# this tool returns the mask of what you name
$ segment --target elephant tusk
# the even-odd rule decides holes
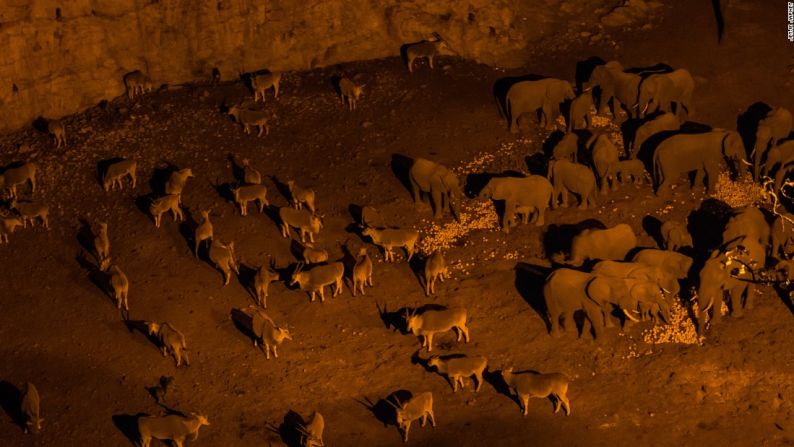
[[[740,158],[740,161],[744,164],[748,166],[752,166],[754,165],[742,158]]]
[[[626,309],[622,309],[622,310],[626,317],[635,322],[639,322],[640,320],[632,316]]]
[[[664,294],[671,294],[671,292],[663,287],[660,287],[660,288]]]
[[[644,107],[640,113],[643,115],[644,115],[649,107],[650,102],[647,102]]]

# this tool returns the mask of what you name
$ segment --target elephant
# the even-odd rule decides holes
[[[612,310],[611,305],[620,308],[628,318],[639,319],[639,311],[636,311],[625,282],[622,278],[613,278],[596,275],[566,268],[559,268],[551,273],[544,282],[543,293],[547,311],[547,316],[551,325],[550,334],[555,337],[560,335],[560,319],[563,318],[563,329],[570,322],[574,322],[573,317],[575,312],[581,310],[593,328],[594,338],[599,338],[602,330],[607,324],[603,314]]]
[[[568,264],[575,266],[581,266],[587,259],[612,260],[623,260],[629,251],[636,247],[637,239],[631,227],[627,224],[618,224],[613,227],[605,229],[586,229],[574,237],[571,244],[571,254]]]
[[[675,114],[680,117],[683,122],[693,115],[692,100],[695,84],[694,80],[690,72],[685,69],[678,69],[668,73],[651,75],[643,80],[640,85],[638,102],[639,116],[644,116],[649,111],[653,112],[660,109],[666,112],[672,112],[672,103],[676,104]]]
[[[723,297],[731,268],[734,267],[733,258],[740,254],[743,249],[737,247],[736,249],[725,252],[718,250],[714,250],[704,264],[699,274],[699,282],[697,292],[698,307],[696,312],[696,316],[698,329],[698,334],[701,335],[705,332],[705,327],[709,311],[711,311],[711,320],[715,323],[721,319],[721,308],[723,301]]]
[[[642,184],[644,180],[648,179],[648,183],[653,184],[649,174],[646,170],[644,164],[641,160],[635,159],[619,160],[614,166],[615,175],[620,178],[620,183],[623,184],[633,179],[633,184]]]
[[[739,161],[749,165],[743,158],[745,153],[744,145],[738,132],[721,129],[715,129],[709,132],[696,134],[676,134],[660,143],[654,154],[653,161],[653,173],[656,186],[656,194],[660,196],[666,194],[673,183],[677,182],[681,175],[697,170],[695,177],[695,185],[702,183],[704,173],[707,178],[707,191],[713,191],[717,181],[721,163],[724,158],[732,162],[740,173]]]
[[[641,278],[624,278],[629,291],[629,295],[632,302],[632,307],[628,308],[630,312],[624,314],[633,321],[637,321],[630,314],[639,314],[639,319],[644,320],[649,318],[656,322],[658,316],[667,324],[672,322],[670,305],[665,299],[664,292],[655,281]]]
[[[764,119],[760,121],[755,134],[755,144],[752,151],[753,165],[753,178],[757,181],[759,177],[762,159],[770,146],[775,147],[780,140],[788,137],[792,129],[793,120],[791,112],[781,106],[770,111]],[[773,166],[768,164],[766,165],[770,168]]]
[[[663,223],[661,227],[661,235],[664,242],[664,248],[667,250],[677,251],[680,247],[693,247],[693,240],[686,226],[683,222],[670,220]]]
[[[693,258],[677,252],[654,249],[642,249],[632,257],[631,261],[641,263],[646,265],[659,267],[672,276],[680,280],[686,279],[689,275],[689,271],[693,263]]]
[[[630,146],[629,154],[630,158],[636,158],[637,153],[641,150],[643,143],[649,138],[654,135],[664,131],[672,131],[679,130],[681,125],[680,121],[676,115],[672,113],[662,113],[653,119],[642,124],[636,131],[634,137],[633,142]]]
[[[552,208],[556,208],[561,195],[562,207],[568,207],[568,193],[571,192],[579,196],[579,209],[585,209],[597,206],[596,197],[596,182],[595,177],[591,169],[584,165],[576,163],[564,159],[550,160],[549,164],[547,177],[551,182],[553,186],[553,191],[551,201]]]
[[[770,256],[781,259],[787,258],[788,252],[786,249],[787,245],[794,243],[794,216],[781,210],[773,222],[771,228],[771,236]]]
[[[738,278],[734,277],[734,273],[729,270],[729,275],[725,287],[729,297],[729,308],[732,315],[741,316],[744,309],[752,309],[756,286],[755,272],[765,268],[767,246],[750,237],[746,237],[735,240],[727,245],[725,249],[733,249],[741,247],[742,251],[729,265],[734,270],[738,270]]]
[[[605,276],[625,278],[641,279],[654,282],[659,289],[672,296],[677,295],[680,291],[680,286],[676,277],[657,266],[650,266],[637,262],[621,262],[609,260],[604,260],[596,263],[591,270],[591,273]]]
[[[786,166],[794,160],[794,140],[788,140],[773,146],[766,152],[766,158],[765,162],[761,163],[759,170],[759,174],[762,178],[776,171],[775,167],[780,165],[777,172],[784,172]],[[780,183],[776,183],[776,187],[775,190],[779,189]],[[781,176],[780,182],[782,182],[782,178]],[[755,153],[754,157],[758,155]]]
[[[461,189],[457,177],[452,171],[440,164],[419,157],[414,162],[409,172],[410,181],[413,198],[416,204],[420,201],[421,193],[429,193],[433,210],[433,219],[439,219],[444,209],[448,208],[456,221],[460,221],[456,208],[456,202]]]
[[[728,244],[737,239],[744,237],[752,238],[765,246],[769,243],[771,229],[762,211],[754,205],[749,205],[734,210],[726,225],[722,238],[723,244]]]
[[[635,115],[632,111],[636,109],[637,100],[640,84],[642,79],[640,75],[624,72],[622,65],[617,61],[611,61],[605,64],[595,67],[592,72],[590,78],[584,85],[586,90],[599,86],[601,93],[597,110],[600,114],[605,107],[609,107],[610,101],[612,99],[612,107],[611,111],[614,117],[618,120],[617,105],[613,102],[617,101],[630,118]]]
[[[590,116],[590,111],[594,106],[594,104],[591,89],[583,92],[574,99],[573,100],[570,105],[567,131],[570,132],[575,129],[590,128],[592,124]],[[584,122],[583,126],[579,125]]]
[[[497,177],[490,179],[478,195],[479,199],[503,200],[505,205],[501,225],[502,230],[507,233],[513,224],[517,206],[534,208],[537,212],[536,225],[540,226],[544,225],[544,219],[545,211],[549,205],[552,193],[552,185],[545,177],[534,175],[524,177]]]
[[[578,143],[578,137],[575,133],[567,132],[559,142],[555,146],[552,151],[552,160],[571,160],[575,163],[577,161]]]
[[[517,132],[519,119],[523,114],[536,113],[539,108],[543,111],[539,121],[540,125],[547,128],[551,127],[556,119],[560,114],[559,106],[566,100],[573,100],[575,97],[571,83],[565,80],[550,78],[545,79],[521,81],[511,86],[506,95],[507,113],[509,124],[508,131]]]
[[[603,194],[609,193],[610,185],[614,188],[616,184],[616,169],[619,158],[618,149],[606,134],[599,134],[592,137],[587,143],[592,155],[592,162],[600,184],[600,192]]]

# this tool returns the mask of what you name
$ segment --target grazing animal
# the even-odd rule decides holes
[[[240,207],[241,215],[246,216],[248,203],[254,200],[258,205],[259,211],[260,213],[264,211],[264,207],[269,205],[266,197],[267,189],[264,185],[258,184],[251,184],[233,188],[232,191],[236,204]]]
[[[60,120],[52,119],[47,122],[47,129],[48,133],[52,136],[56,144],[56,148],[67,145],[65,127],[64,123]]]
[[[210,424],[206,416],[200,415],[192,412],[190,417],[174,414],[161,417],[148,416],[138,417],[138,431],[140,435],[140,443],[141,447],[150,447],[151,439],[168,440],[172,440],[175,447],[183,447],[185,440],[189,437],[193,440],[197,439],[200,427],[204,425],[209,426]]]
[[[245,183],[250,185],[255,184],[261,184],[261,176],[260,172],[251,166],[248,159],[243,159],[242,163],[244,182]]]
[[[239,269],[236,259],[235,261],[234,244],[232,241],[225,245],[222,241],[213,239],[210,246],[209,253],[209,257],[213,264],[224,274],[224,286],[229,284],[232,271],[239,276]]]
[[[316,266],[312,269],[307,271],[303,271],[304,264],[299,262],[290,279],[290,285],[298,285],[300,289],[309,293],[311,302],[315,301],[316,294],[319,294],[322,303],[324,300],[324,286],[334,285],[332,297],[342,294],[344,266],[341,262],[335,262],[330,264]]]
[[[228,114],[234,118],[236,122],[243,126],[244,132],[250,135],[252,126],[258,129],[257,137],[261,137],[263,132],[269,136],[269,129],[267,113],[263,110],[257,110],[243,109],[238,105],[233,105],[228,110]]]
[[[552,184],[552,195],[551,200],[552,208],[556,209],[559,205],[560,199],[562,207],[567,207],[569,192],[573,192],[579,196],[580,205],[580,209],[585,209],[596,206],[596,198],[597,188],[595,175],[591,169],[585,165],[565,159],[549,160],[547,178]]]
[[[488,359],[483,356],[460,356],[443,358],[435,355],[429,359],[427,363],[429,367],[435,367],[439,374],[445,375],[450,383],[453,387],[453,392],[457,392],[459,386],[464,389],[465,386],[464,378],[474,376],[475,392],[479,391],[483,382],[483,374],[487,367]]]
[[[302,251],[302,257],[303,261],[307,264],[316,264],[320,263],[327,262],[329,258],[329,254],[327,250],[321,249],[316,248],[309,244],[306,244]]]
[[[20,412],[23,417],[24,423],[24,432],[28,433],[32,431],[37,432],[41,430],[41,425],[44,420],[45,419],[40,417],[40,397],[37,388],[32,383],[27,382],[23,391]]]
[[[306,424],[301,424],[297,427],[299,432],[301,433],[301,438],[300,443],[301,447],[320,447],[324,446],[322,438],[324,427],[324,418],[319,412],[315,411],[310,417]]]
[[[264,102],[266,101],[266,91],[272,87],[274,94],[274,99],[277,99],[279,91],[279,86],[282,74],[279,72],[271,72],[264,74],[254,74],[251,78],[251,84],[253,88],[256,102],[260,99]]]
[[[203,221],[196,228],[194,234],[194,254],[197,259],[198,257],[198,251],[199,247],[203,242],[207,241],[208,245],[212,243],[214,233],[213,226],[210,220],[208,210],[202,210],[201,213]]]
[[[346,101],[350,111],[355,110],[357,101],[359,100],[363,92],[363,87],[366,85],[357,85],[351,80],[347,78],[340,78],[339,83],[340,99],[344,107]]]
[[[260,343],[268,361],[269,361],[271,352],[275,358],[278,358],[278,348],[284,340],[293,340],[292,336],[288,329],[277,326],[272,319],[259,309],[254,309],[255,315],[259,317],[253,317],[254,323],[253,331],[255,336],[254,343],[255,346]]]
[[[352,280],[353,284],[352,291],[354,298],[358,289],[363,296],[365,294],[364,287],[366,285],[372,287],[373,285],[372,281],[373,265],[372,261],[368,254],[366,246],[360,249],[355,265],[354,264],[352,271]]]
[[[504,381],[508,386],[512,395],[517,395],[522,407],[522,413],[525,417],[528,413],[528,402],[531,397],[537,397],[544,398],[550,396],[555,398],[555,412],[556,414],[559,410],[562,405],[567,415],[570,415],[571,410],[569,401],[567,395],[568,388],[570,380],[564,374],[560,373],[532,374],[533,373],[513,374],[513,368],[507,368],[502,371],[502,377]]]
[[[467,313],[466,308],[454,307],[437,310],[433,309],[427,310],[420,314],[410,313],[406,310],[405,316],[407,329],[414,335],[418,337],[422,343],[422,347],[426,347],[428,352],[432,352],[432,341],[433,337],[436,333],[449,331],[454,329],[457,335],[457,339],[458,343],[463,337],[468,344],[469,340],[469,332],[466,325],[467,317]]]
[[[254,286],[257,298],[257,304],[267,309],[267,301],[269,286],[269,284],[279,279],[280,275],[271,268],[268,268],[260,265],[254,278]]]
[[[181,194],[168,194],[153,200],[150,205],[149,210],[154,219],[156,228],[159,228],[161,223],[163,213],[170,211],[175,222],[178,222],[184,220],[184,216],[180,206],[181,198]]]
[[[396,404],[389,401],[385,401],[395,407],[396,415],[395,421],[399,429],[402,433],[403,442],[407,442],[411,424],[414,420],[421,419],[421,427],[425,426],[429,417],[432,427],[436,426],[433,410],[433,397],[431,392],[423,392],[413,396],[407,401],[403,403],[398,400],[395,395]]]
[[[109,238],[107,232],[107,223],[101,221],[98,225],[99,230],[94,238],[94,248],[98,263],[102,264],[105,260],[109,258],[110,254],[110,243]]]
[[[36,219],[40,220],[42,225],[47,229],[49,229],[49,222],[48,218],[49,214],[49,208],[45,205],[39,202],[29,201],[17,202],[16,198],[13,198],[9,206],[16,211],[21,216],[24,229],[29,221],[32,227]]]
[[[648,183],[652,183],[650,175],[646,170],[642,160],[636,159],[629,159],[627,160],[619,160],[614,166],[614,171],[619,178],[621,183],[626,183],[631,178],[634,184],[642,184],[645,179]]]
[[[361,224],[365,227],[384,228],[387,226],[384,219],[379,211],[375,208],[371,206],[364,206],[361,211]]]
[[[416,243],[420,234],[416,230],[398,229],[394,229],[390,228],[382,229],[371,228],[367,227],[362,231],[362,235],[370,237],[375,244],[381,247],[384,251],[384,257],[387,262],[394,262],[394,257],[393,248],[398,247],[403,247],[406,251],[407,261],[410,261],[414,253]]]
[[[434,40],[424,40],[417,43],[406,45],[405,50],[405,60],[409,73],[413,71],[412,67],[415,60],[423,58],[427,59],[430,69],[434,68],[433,61],[434,57],[444,55],[456,55],[457,53],[451,49],[447,42],[434,32]]]
[[[174,194],[181,195],[184,188],[186,182],[189,178],[193,177],[192,168],[185,168],[172,172],[170,176],[165,185],[165,194]]]
[[[35,163],[29,162],[17,167],[8,169],[0,175],[0,187],[4,188],[10,192],[12,198],[17,198],[17,187],[29,183],[31,187],[31,193],[35,193],[36,189],[36,176],[38,167]]]
[[[186,343],[184,335],[169,323],[146,322],[147,331],[150,336],[156,337],[159,342],[161,352],[164,357],[169,353],[174,357],[177,367],[181,366],[183,358],[185,366],[189,366],[189,360]]]
[[[684,223],[679,221],[667,221],[662,224],[661,229],[661,234],[664,241],[665,248],[668,250],[677,251],[679,248],[688,246],[693,247],[693,240]]]
[[[23,223],[21,219],[16,217],[9,217],[0,219],[0,243],[5,243],[9,242],[9,235],[12,234],[17,226],[23,226]]]
[[[103,190],[107,192],[111,190],[115,190],[117,185],[120,190],[123,186],[122,180],[129,175],[131,182],[132,188],[136,188],[136,179],[137,161],[132,159],[125,159],[112,164],[108,166],[103,176],[102,183]]]
[[[444,281],[449,274],[449,271],[442,253],[438,250],[435,250],[426,260],[424,268],[424,273],[425,291],[426,295],[435,294],[435,284],[436,280]]]
[[[322,218],[312,214],[306,210],[298,210],[288,207],[280,207],[278,212],[281,223],[282,236],[286,238],[289,237],[290,227],[297,228],[300,234],[301,242],[304,244],[308,235],[310,242],[314,243],[314,235],[319,233],[322,227]]]
[[[298,210],[302,209],[304,203],[311,214],[315,214],[316,210],[315,201],[315,192],[311,189],[299,187],[292,179],[286,182],[290,195],[290,200],[293,207]]]
[[[153,90],[153,84],[149,77],[145,75],[139,70],[135,70],[124,75],[123,79],[125,86],[127,95],[130,100],[134,99],[135,96],[138,96],[150,91]]]
[[[110,275],[109,283],[113,291],[114,299],[116,300],[117,308],[127,312],[129,311],[128,300],[129,280],[125,274],[118,265],[113,264],[109,269]]]

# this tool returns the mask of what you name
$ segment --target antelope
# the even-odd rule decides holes
[[[467,313],[466,309],[458,307],[437,310],[429,309],[418,315],[414,312],[409,313],[407,309],[405,315],[407,329],[414,335],[418,337],[422,343],[422,347],[426,347],[428,352],[432,352],[432,340],[434,335],[439,332],[445,332],[454,329],[457,335],[457,341],[460,342],[462,336],[467,344],[469,341],[469,332],[466,325],[467,317]]]
[[[363,92],[363,87],[366,85],[357,85],[351,80],[347,78],[341,78],[338,85],[340,93],[340,99],[344,107],[346,102],[350,111],[355,110],[356,104]]]
[[[12,198],[17,198],[17,187],[29,183],[31,187],[31,193],[35,193],[36,187],[36,176],[38,168],[36,164],[31,162],[28,162],[17,167],[8,169],[0,175],[0,187],[6,188],[10,193]]]
[[[52,135],[54,140],[56,144],[56,149],[67,144],[66,139],[66,135],[65,126],[61,120],[52,119],[47,121],[47,130],[50,135]]]
[[[257,304],[267,309],[267,301],[269,285],[271,283],[278,280],[281,276],[270,268],[264,266],[260,266],[254,278],[254,286],[257,298]]]
[[[305,243],[307,234],[310,242],[314,243],[314,235],[318,233],[322,227],[322,222],[321,218],[315,215],[311,214],[306,210],[298,210],[288,207],[281,207],[278,212],[281,223],[282,236],[288,239],[289,235],[290,227],[298,228],[300,234],[301,242]]]
[[[258,132],[257,136],[261,137],[263,132],[269,135],[269,130],[267,113],[263,110],[258,110],[242,109],[237,105],[229,107],[228,114],[234,118],[236,122],[242,125],[245,133],[250,135],[252,126],[258,128]]]
[[[169,351],[174,357],[176,362],[178,368],[182,363],[184,357],[185,366],[189,366],[189,358],[187,354],[187,348],[185,338],[183,334],[168,323],[146,322],[147,331],[149,335],[157,338],[159,342],[161,353],[165,357]]]
[[[277,349],[284,340],[293,340],[292,336],[288,329],[279,327],[274,323],[272,319],[261,311],[256,308],[256,312],[261,318],[261,325],[257,325],[253,328],[255,337],[254,342],[255,347],[259,341],[268,361],[271,352],[276,359],[278,355]],[[259,322],[258,318],[255,322]]]
[[[172,172],[170,176],[165,185],[165,194],[172,194],[181,195],[185,185],[186,181],[190,178],[194,176],[191,168],[185,168]]]
[[[435,294],[435,283],[437,279],[443,282],[449,275],[449,271],[443,256],[439,250],[436,250],[428,257],[425,263],[424,270],[425,291],[426,295]]]
[[[232,189],[235,201],[240,208],[242,217],[247,215],[247,207],[249,202],[254,201],[258,204],[259,212],[263,212],[265,206],[269,205],[266,197],[267,189],[264,185],[258,184],[253,184],[236,187]]]
[[[0,243],[5,243],[9,242],[9,235],[12,234],[17,226],[23,226],[23,223],[21,219],[17,217],[8,217],[0,219]]]
[[[22,218],[23,228],[26,228],[28,221],[30,221],[32,227],[36,219],[40,219],[42,226],[49,230],[49,222],[48,218],[49,214],[49,210],[47,206],[39,202],[25,201],[21,202],[17,202],[16,198],[12,198],[10,205],[12,209],[16,210],[20,217]]]
[[[297,428],[301,435],[300,443],[301,447],[320,447],[324,446],[322,438],[324,427],[324,418],[319,412],[315,411],[310,417],[307,423],[298,425]]]
[[[209,257],[213,264],[224,274],[224,286],[229,284],[232,270],[235,274],[239,275],[239,270],[238,265],[235,259],[234,244],[232,241],[225,245],[222,241],[213,239],[210,245],[209,252]]]
[[[474,391],[477,392],[481,388],[483,381],[483,373],[487,368],[487,358],[483,356],[469,356],[442,358],[435,355],[429,359],[427,363],[429,367],[435,367],[439,374],[445,375],[450,383],[453,387],[453,392],[457,392],[459,384],[461,389],[465,387],[464,378],[473,376],[476,378]]]
[[[184,220],[183,212],[180,207],[181,195],[179,194],[168,194],[153,200],[150,205],[149,210],[154,219],[156,228],[159,228],[161,223],[163,213],[170,211],[175,222]]]
[[[307,264],[316,264],[320,263],[327,262],[329,258],[329,254],[327,250],[315,248],[312,244],[306,243],[301,253],[303,261]]]
[[[124,75],[123,79],[125,86],[127,95],[130,100],[134,99],[135,96],[142,95],[146,92],[153,90],[153,85],[149,77],[145,75],[139,70],[135,70]]]
[[[426,40],[413,44],[407,45],[405,49],[406,63],[408,69],[412,74],[412,66],[415,59],[420,58],[427,58],[430,69],[434,68],[433,63],[433,57],[443,55],[454,55],[457,53],[450,48],[447,42],[440,37],[437,33],[433,33],[435,40]]]
[[[109,282],[113,292],[114,298],[116,301],[117,308],[127,312],[129,311],[128,304],[128,297],[129,281],[127,277],[117,264],[112,264],[109,269],[110,277]]]
[[[206,241],[210,245],[213,239],[213,226],[209,217],[209,210],[202,210],[201,213],[203,221],[196,228],[194,234],[194,254],[197,259],[198,257],[198,251],[201,244]]]
[[[384,257],[387,262],[394,262],[394,258],[393,247],[403,247],[406,251],[407,261],[410,261],[414,253],[414,248],[419,236],[418,232],[414,230],[385,228],[386,229],[378,229],[367,227],[362,231],[362,235],[368,236],[372,239],[373,243],[381,247],[384,251]]]
[[[407,442],[410,428],[412,421],[416,420],[421,418],[421,427],[425,426],[429,417],[432,427],[436,426],[433,410],[433,398],[431,392],[424,392],[413,396],[405,403],[401,403],[395,395],[396,404],[388,400],[385,401],[396,409],[396,423],[399,429],[402,433],[403,442]]]
[[[174,447],[183,447],[185,440],[189,437],[193,440],[197,439],[200,427],[204,425],[209,426],[210,424],[206,416],[200,415],[193,412],[190,417],[174,414],[161,417],[147,416],[139,417],[137,423],[140,436],[140,443],[141,447],[150,447],[151,439],[168,440],[173,441]]]
[[[120,190],[123,186],[122,182],[125,177],[129,176],[133,190],[136,186],[136,179],[137,161],[132,159],[125,159],[112,164],[108,166],[103,176],[102,183],[103,190],[107,192],[111,190],[116,190],[117,184]]]
[[[99,230],[96,235],[94,239],[94,247],[98,263],[101,263],[110,257],[110,243],[107,232],[107,223],[101,221],[98,225]]]
[[[517,396],[521,404],[523,417],[528,414],[528,402],[531,397],[537,397],[544,398],[550,396],[555,397],[555,413],[559,412],[560,407],[564,406],[566,415],[570,415],[571,410],[567,394],[569,383],[568,377],[560,373],[533,374],[531,373],[519,374],[513,374],[513,367],[502,370],[502,378],[509,388],[511,393]]]
[[[266,91],[272,87],[274,92],[274,99],[277,99],[279,91],[279,85],[282,74],[279,72],[270,72],[266,74],[253,74],[251,77],[251,84],[253,88],[255,97],[255,101],[257,101],[261,98],[262,102],[266,102]]]
[[[373,266],[372,261],[368,254],[366,247],[362,247],[359,252],[358,257],[352,271],[352,280],[353,284],[352,291],[353,296],[355,296],[358,289],[363,296],[365,294],[364,287],[366,285],[373,287],[372,278]]]
[[[27,382],[22,396],[20,412],[24,421],[24,432],[29,433],[30,431],[37,432],[41,430],[41,425],[44,420],[45,419],[40,417],[40,397],[36,387],[32,383]]]
[[[311,189],[299,187],[292,179],[286,182],[291,198],[291,202],[293,207],[298,210],[302,209],[304,203],[311,214],[315,214],[316,210],[315,203],[315,192]]]
[[[320,265],[308,271],[302,271],[304,263],[298,263],[295,270],[291,276],[290,285],[298,284],[300,289],[309,293],[311,302],[315,301],[315,295],[318,293],[322,302],[324,302],[324,286],[334,285],[332,297],[342,294],[344,266],[341,262],[335,262],[330,264]]]
[[[243,172],[244,183],[251,185],[252,184],[261,184],[261,176],[260,172],[251,166],[248,159],[243,159],[241,163],[242,164]]]

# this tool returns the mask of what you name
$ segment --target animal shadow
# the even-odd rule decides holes
[[[380,317],[386,329],[391,329],[399,331],[403,335],[408,334],[405,318],[406,308],[402,308],[394,311],[389,311],[387,302],[384,303],[382,309],[378,302],[375,303]]]
[[[507,95],[511,87],[518,82],[527,81],[534,81],[544,79],[547,77],[545,76],[534,74],[528,74],[523,76],[513,77],[504,77],[496,80],[492,88],[492,93],[496,102],[500,116],[506,120],[509,125],[512,119],[509,108],[507,106]]]
[[[194,253],[195,243],[195,230],[200,224],[194,217],[189,208],[183,208],[183,212],[185,219],[179,223],[178,228],[180,234],[185,242],[188,249],[191,253]],[[207,255],[206,251],[207,251],[208,244],[202,243],[198,251],[200,259]]]
[[[246,290],[256,303],[257,296],[255,286],[255,278],[259,267],[252,266],[242,263],[239,266],[239,272],[238,279],[242,287]]]
[[[172,173],[179,169],[176,166],[167,162],[165,167],[158,167],[154,169],[152,175],[149,180],[149,185],[152,192],[159,196],[165,195],[165,186]]]
[[[761,120],[765,119],[769,112],[773,110],[771,106],[763,102],[756,102],[748,107],[747,110],[737,116],[737,130],[741,137],[747,152],[747,156],[750,157],[750,153],[755,144],[757,128]]]
[[[25,427],[25,418],[21,411],[22,395],[21,390],[11,383],[4,380],[0,382],[0,405],[8,416],[9,416],[13,423],[24,429]]]
[[[550,259],[554,261],[554,257],[560,254],[569,254],[571,250],[571,244],[574,237],[586,229],[606,229],[606,225],[597,219],[587,219],[575,224],[552,224],[548,226],[543,236],[543,244],[546,258]]]
[[[154,222],[154,218],[150,212],[150,207],[154,200],[160,196],[152,192],[150,193],[138,196],[135,199],[135,204],[137,208],[140,212],[148,217],[153,224]]]
[[[489,384],[495,389],[497,393],[505,396],[511,399],[517,403],[519,403],[518,398],[510,393],[509,387],[502,377],[501,370],[494,371],[490,370],[483,372],[483,378],[485,382]]]
[[[547,277],[553,270],[549,267],[544,267],[523,262],[519,262],[515,268],[515,286],[520,295],[541,318],[547,326],[547,331],[551,331],[551,323],[548,319],[548,313],[543,293],[543,288]]]
[[[227,157],[231,164],[232,170],[232,174],[234,178],[238,184],[243,184],[245,176],[243,166],[237,162],[240,160],[233,154],[229,153]]]
[[[732,212],[732,207],[726,203],[716,199],[710,198],[703,201],[698,209],[694,210],[689,214],[688,219],[687,229],[692,237],[694,251],[701,253],[710,253],[711,251],[720,247],[722,243],[722,234],[729,218]]]
[[[97,164],[97,177],[96,179],[101,188],[103,185],[103,179],[105,178],[108,168],[112,165],[119,162],[124,160],[124,158],[118,157],[113,158],[99,161]]]
[[[79,228],[76,237],[79,244],[86,253],[91,253],[97,262],[96,267],[99,261],[96,257],[94,242],[94,232],[91,223],[84,218],[79,218]]]
[[[284,416],[283,421],[278,427],[278,432],[281,439],[288,447],[301,447],[301,433],[299,428],[304,426],[306,422],[301,415],[293,410],[289,410],[287,414]]]
[[[651,215],[646,215],[642,220],[642,227],[645,232],[653,238],[659,248],[664,248],[664,241],[663,236],[661,232],[662,221],[656,217]]]
[[[366,396],[363,400],[356,400],[366,407],[375,417],[379,421],[386,427],[390,425],[396,425],[396,410],[395,406],[399,405],[398,402],[403,403],[411,399],[413,395],[409,390],[401,389],[391,393],[387,396],[379,400],[373,404]]]
[[[606,61],[597,56],[592,56],[588,58],[577,62],[575,70],[575,85],[577,92],[581,93],[583,91],[584,85],[590,78],[595,68],[600,65],[605,65]],[[600,96],[600,88],[598,92]]]
[[[410,178],[410,171],[415,161],[414,159],[399,153],[393,153],[391,160],[391,167],[392,171],[395,176],[405,188],[408,192],[412,194],[412,188]]]
[[[112,416],[112,418],[114,425],[130,442],[133,446],[137,447],[140,439],[140,434],[138,428],[138,420],[140,417],[149,416],[145,413],[139,413],[134,415],[126,414],[117,414]]]
[[[543,143],[542,146],[542,154],[549,158],[552,156],[553,150],[565,136],[565,132],[558,130],[553,130],[549,135]]]
[[[232,191],[238,184],[231,182],[219,183],[215,183],[209,182],[218,195],[226,202],[235,203],[234,195]]]
[[[42,116],[38,116],[32,123],[32,127],[39,132],[44,133],[48,133],[49,121],[51,121]]]
[[[249,338],[252,342],[257,339],[256,335],[253,328],[253,316],[241,309],[237,308],[232,308],[230,315],[232,321],[235,327],[244,335]]]

